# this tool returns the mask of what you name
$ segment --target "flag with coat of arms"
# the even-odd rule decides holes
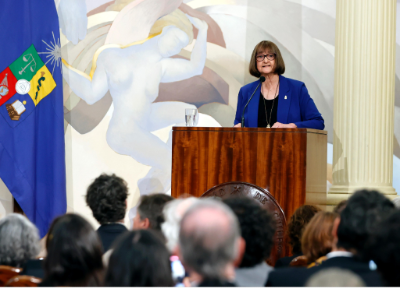
[[[0,16],[0,177],[27,216],[38,228],[42,237],[46,234],[49,226],[54,218],[66,212],[66,185],[64,129],[62,79],[61,70],[61,55],[58,17],[54,0],[1,0]]]

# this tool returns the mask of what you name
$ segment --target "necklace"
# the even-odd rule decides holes
[[[278,89],[279,87],[279,83],[280,85],[279,80],[276,88],[276,91],[274,97],[272,105],[270,112],[270,116],[268,120],[268,117],[266,107],[265,98],[263,97],[265,113],[266,116],[267,126],[266,128],[271,128],[270,123],[271,125],[272,111],[274,106],[274,102],[276,98]]]
[[[267,94],[267,99],[270,92],[273,88],[272,87],[272,82],[271,78],[267,75],[267,78],[269,82],[270,86],[270,88],[266,90],[268,91]],[[279,84],[279,80],[278,78],[278,82]]]

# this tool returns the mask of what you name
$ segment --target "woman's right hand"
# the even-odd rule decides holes
[[[234,125],[234,127],[239,127],[240,128],[241,127],[241,123],[237,123],[239,124]]]

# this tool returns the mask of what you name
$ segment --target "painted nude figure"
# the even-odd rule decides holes
[[[175,58],[170,58],[177,54],[190,42],[186,33],[174,26],[166,26],[160,35],[153,37],[141,44],[129,46],[125,48],[113,47],[104,49],[97,58],[96,69],[91,80],[86,77],[80,72],[63,63],[63,74],[64,78],[74,93],[89,104],[99,101],[109,89],[113,99],[114,110],[107,133],[107,143],[117,153],[130,156],[142,164],[152,166],[151,177],[158,177],[164,192],[170,190],[171,160],[172,151],[170,143],[165,143],[151,132],[173,125],[184,125],[184,108],[197,108],[192,105],[180,102],[165,102],[153,103],[158,96],[160,82],[174,82],[190,78],[197,75],[201,75],[206,61],[207,27],[206,22],[186,15],[191,23],[199,30],[196,42],[192,51],[190,60]],[[153,191],[141,186],[139,181],[140,194]]]

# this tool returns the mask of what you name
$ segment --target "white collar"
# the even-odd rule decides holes
[[[345,251],[333,251],[329,253],[325,256],[329,259],[329,258],[340,257],[353,257],[353,254],[351,252]]]

